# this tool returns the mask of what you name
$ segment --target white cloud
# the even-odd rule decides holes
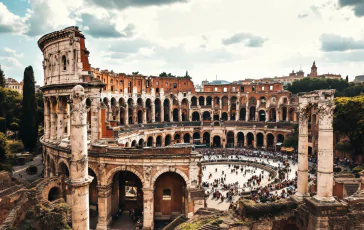
[[[23,57],[24,55],[24,53],[17,53],[17,51],[9,48],[8,47],[4,47],[4,51],[16,57]]]
[[[10,12],[5,5],[1,2],[0,3],[0,34],[3,33],[19,33],[17,34],[23,33],[26,29],[25,18],[22,18]]]

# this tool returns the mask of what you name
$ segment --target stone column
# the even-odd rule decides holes
[[[79,230],[89,229],[89,185],[93,179],[92,177],[88,176],[88,165],[87,134],[87,119],[86,98],[83,86],[77,85],[72,89],[71,124],[71,134],[70,139],[72,150],[71,148],[71,153],[70,176],[68,182],[72,189],[72,229]]]
[[[153,229],[154,227],[154,189],[152,188],[143,188],[143,199],[144,204],[143,206],[144,208],[143,213],[144,211],[143,222],[143,229]]]
[[[154,123],[155,121],[155,105],[152,101],[151,104],[151,116],[150,114],[151,118],[151,122]]]
[[[109,221],[108,218],[109,209],[108,206],[108,199],[111,195],[111,191],[112,191],[111,187],[111,183],[110,185],[102,186],[98,186],[98,222],[96,228],[96,230],[107,230],[107,226]]]
[[[263,144],[264,148],[267,148],[267,135],[263,134]]]
[[[163,122],[164,120],[164,108],[163,104],[161,104],[160,111],[160,121]]]
[[[300,114],[299,123],[299,130],[298,151],[298,168],[297,189],[297,193],[296,195],[300,197],[305,196],[309,196],[308,191],[308,120],[307,113],[306,115],[304,111]],[[303,108],[307,105],[305,104],[300,108]]]
[[[143,107],[142,110],[143,111],[142,114],[143,118],[142,119],[142,123],[145,124],[147,123],[147,111],[146,107]]]
[[[125,108],[124,117],[125,121],[125,125],[129,125],[129,107],[126,103]]]
[[[50,138],[51,140],[55,140],[57,137],[56,128],[57,122],[56,105],[56,101],[54,100],[52,100],[50,104],[51,108],[50,127]]]
[[[250,119],[250,111],[249,107],[246,107],[246,115],[245,120],[247,123]]]
[[[276,110],[276,122],[279,122],[280,120],[280,113],[278,107]]]
[[[90,96],[91,104],[91,140],[91,144],[95,143],[95,141],[99,139],[98,133],[99,129],[98,125],[99,123],[99,117],[98,117],[100,105],[100,100],[98,96]]]
[[[47,140],[50,138],[50,104],[49,99],[45,97],[44,100],[44,139]]]
[[[180,123],[182,120],[182,109],[180,106],[178,109],[178,119]]]
[[[333,194],[333,137],[333,124],[332,126],[333,118],[333,113],[335,106],[331,101],[327,101],[327,99],[320,98],[318,105],[319,122],[318,141],[318,160],[317,183],[317,194],[315,198],[322,201],[335,201]]]
[[[108,105],[107,104],[108,110],[108,115],[107,113],[108,121],[109,121],[113,120],[112,111],[112,107],[110,101]]]
[[[57,139],[60,140],[62,139],[64,131],[64,117],[65,103],[63,99],[64,98],[59,98],[58,102],[57,115]]]
[[[67,103],[66,105],[67,111],[67,135],[69,138],[70,134],[71,121],[70,118],[70,104]]]

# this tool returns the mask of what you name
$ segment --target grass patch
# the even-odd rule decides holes
[[[7,141],[9,148],[10,152],[13,153],[19,153],[23,151],[24,150],[24,146],[22,142],[18,140],[12,141],[14,140],[9,140]]]
[[[183,223],[181,227],[178,229],[185,230],[195,230],[203,226],[203,225],[216,221],[213,219],[209,219],[205,218],[207,219],[201,219],[195,222],[191,223]]]

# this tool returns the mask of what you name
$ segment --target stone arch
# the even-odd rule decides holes
[[[168,167],[170,168],[164,168],[157,172],[152,178],[151,182],[151,186],[154,187],[155,183],[159,176],[163,174],[163,173],[170,172],[174,172],[180,175],[184,180],[188,188],[190,187],[189,184],[189,180],[186,174],[180,170],[173,167]]]
[[[69,163],[66,159],[62,158],[60,158],[57,163],[57,169],[56,170],[58,174],[60,170],[59,171],[60,165],[62,163],[64,163],[65,164],[68,170],[69,171],[70,171],[70,167]]]
[[[99,177],[99,173],[98,166],[93,165],[95,164],[90,164],[90,163],[89,161],[88,168],[89,168],[94,172],[97,178],[99,185],[100,183],[101,178]],[[103,170],[105,170],[104,168]]]
[[[119,166],[117,167],[112,169],[107,173],[106,180],[108,186],[112,181],[115,174],[119,171],[129,171],[133,173],[139,178],[143,185],[144,187],[145,181],[143,175],[139,173],[136,169],[130,166]]]

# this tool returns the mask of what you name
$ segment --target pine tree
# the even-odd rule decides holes
[[[346,82],[349,82],[348,75],[346,77]]]
[[[25,68],[24,74],[23,99],[23,112],[21,129],[22,141],[24,145],[25,149],[32,150],[36,145],[38,133],[37,109],[37,107],[35,92],[35,85],[34,74],[32,66],[29,66]]]
[[[5,88],[5,77],[4,73],[1,68],[1,64],[0,67],[0,87]]]

